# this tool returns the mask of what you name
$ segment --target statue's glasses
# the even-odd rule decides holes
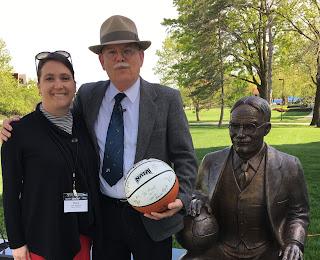
[[[47,58],[50,54],[58,54],[63,56],[69,60],[72,65],[72,61],[70,53],[66,51],[62,50],[58,50],[53,52],[46,51],[38,53],[35,57],[35,63],[37,72],[38,70],[38,62],[42,60]]]
[[[254,134],[257,130],[258,129],[265,125],[267,123],[264,123],[258,126],[252,123],[242,124],[232,123],[230,122],[228,127],[231,133],[239,132],[241,128],[244,134]]]

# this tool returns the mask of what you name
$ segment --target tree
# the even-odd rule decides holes
[[[11,58],[7,50],[4,41],[0,39],[0,113],[9,116],[16,114],[23,115],[33,110],[36,104],[39,100],[38,90],[35,82],[30,81],[27,85],[21,84],[13,77],[13,70],[10,64]]]
[[[288,2],[284,9],[279,10],[279,14],[287,21],[287,27],[294,31],[299,35],[307,40],[308,51],[314,55],[315,63],[315,68],[316,74],[311,76],[313,82],[316,86],[316,91],[315,95],[314,104],[313,117],[310,125],[315,125],[320,128],[320,5],[317,0],[293,0]]]

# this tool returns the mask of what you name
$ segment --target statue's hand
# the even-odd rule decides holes
[[[212,213],[211,208],[209,204],[209,200],[208,200],[207,196],[198,191],[194,191],[196,192],[192,194],[192,201],[191,199],[188,215],[195,217],[199,215],[202,207],[206,207],[208,212],[209,213],[211,214]]]
[[[291,243],[287,245],[283,254],[282,260],[303,260],[303,254],[298,245],[294,244],[295,243]]]
[[[193,198],[190,203],[189,214],[190,215],[193,217],[195,217],[199,215],[200,213],[201,208],[203,207],[204,203],[202,200],[195,198]]]

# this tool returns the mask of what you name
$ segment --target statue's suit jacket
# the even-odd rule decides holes
[[[197,161],[195,155],[187,120],[183,109],[181,97],[179,91],[162,85],[149,83],[141,78],[138,135],[136,148],[135,163],[143,159],[156,158],[164,161],[173,166],[179,181],[180,187],[178,196],[182,201],[184,205],[184,209],[182,213],[188,209],[195,181],[197,169]],[[78,91],[74,103],[73,108],[76,112],[81,114],[84,118],[96,148],[97,154],[99,149],[96,138],[94,129],[94,125],[98,115],[101,104],[110,81],[100,81],[98,82],[84,84]],[[158,241],[165,239],[183,228],[183,214],[176,214],[172,217],[157,221],[151,220],[140,215],[148,233],[153,240]]]
[[[281,152],[267,145],[265,175],[265,195],[268,215],[273,233],[280,246],[282,247],[289,242],[293,242],[298,241],[303,247],[307,233],[307,227],[309,223],[309,211],[308,196],[303,172],[300,161],[295,157]],[[226,164],[232,148],[227,148],[206,155],[203,159],[199,168],[199,173],[196,186],[197,189],[201,190],[207,194],[212,205],[213,205],[217,194],[217,189],[221,176]]]

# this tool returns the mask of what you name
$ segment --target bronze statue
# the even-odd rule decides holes
[[[307,190],[301,165],[296,157],[281,152],[264,143],[264,138],[269,132],[271,128],[270,118],[271,112],[268,103],[262,98],[251,96],[242,98],[236,102],[231,111],[229,130],[232,146],[225,149],[207,154],[201,162],[197,183],[197,191],[190,207],[190,215],[194,217],[203,214],[201,210],[205,206],[213,214],[218,224],[217,232],[212,232],[212,227],[209,235],[218,232],[205,247],[199,248],[192,243],[197,229],[203,230],[199,222],[190,229],[190,221],[185,223],[185,228],[177,237],[179,242],[183,245],[188,245],[188,252],[180,259],[187,260],[203,260],[207,259],[222,260],[244,259],[249,260],[295,260],[302,259],[305,239],[309,222],[309,208]],[[203,224],[208,226],[208,220]]]

